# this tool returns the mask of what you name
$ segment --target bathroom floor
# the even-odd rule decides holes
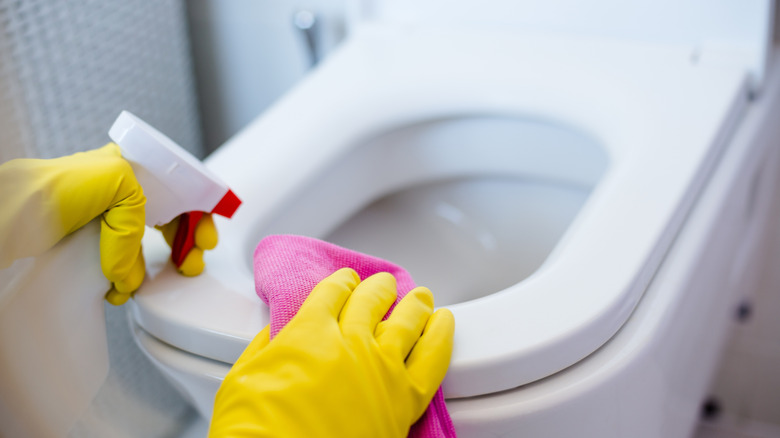
[[[780,426],[757,422],[740,422],[726,418],[723,418],[713,422],[702,420],[692,438],[780,438]],[[201,438],[206,437],[208,430],[208,425],[204,420],[200,419],[193,423],[187,433],[180,438]]]
[[[780,427],[776,425],[752,421],[739,421],[727,418],[723,418],[712,422],[706,421],[701,422],[692,438],[780,438]]]

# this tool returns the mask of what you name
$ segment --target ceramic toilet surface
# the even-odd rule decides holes
[[[130,307],[137,323],[156,338],[194,354],[232,364],[254,335],[268,322],[267,310],[254,293],[251,262],[253,248],[264,234],[288,231],[326,239],[375,200],[409,189],[446,181],[496,176],[577,188],[584,193],[530,273],[517,274],[517,281],[466,297],[442,297],[457,319],[454,357],[444,388],[449,398],[498,392],[543,378],[575,363],[605,344],[628,319],[709,174],[740,115],[747,95],[745,69],[737,63],[692,59],[688,49],[583,39],[571,40],[488,31],[456,33],[365,27],[297,88],[208,159],[206,164],[224,179],[245,202],[231,221],[219,221],[220,245],[206,256],[207,271],[195,278],[179,277],[166,260],[168,252],[161,238],[150,231],[144,241],[149,276]],[[489,120],[478,124],[496,129],[457,131],[477,119]],[[495,119],[518,121],[502,135],[485,135],[505,128]]]

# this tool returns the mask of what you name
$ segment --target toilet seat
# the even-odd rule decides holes
[[[585,39],[571,39],[486,31],[449,33],[445,30],[415,30],[403,32],[391,27],[365,27],[293,92],[207,160],[207,166],[221,176],[245,202],[231,221],[218,221],[221,244],[206,256],[207,271],[197,278],[180,278],[166,261],[169,252],[157,233],[148,232],[144,239],[148,278],[130,306],[135,320],[148,333],[182,350],[231,364],[255,334],[268,322],[267,308],[254,294],[250,254],[267,224],[286,201],[361,138],[419,120],[473,114],[497,114],[553,120],[589,133],[603,145],[609,156],[609,168],[552,255],[535,274],[516,285],[483,298],[450,306],[457,320],[454,358],[444,387],[447,397],[464,397],[506,390],[548,376],[586,357],[610,339],[628,319],[716,160],[746,100],[746,71],[742,64],[693,62],[687,49]],[[423,174],[402,175],[415,180],[470,171],[445,162],[432,164]],[[369,198],[397,187],[398,182],[368,181],[360,190]],[[464,62],[479,53],[480,66]],[[351,206],[331,209],[333,214],[355,209]],[[235,156],[247,156],[245,163],[235,163]]]

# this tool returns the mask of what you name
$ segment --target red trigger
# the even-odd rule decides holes
[[[181,266],[184,260],[194,245],[195,231],[198,223],[204,213],[200,211],[192,211],[181,215],[179,219],[179,223],[172,246],[172,260],[177,268]]]

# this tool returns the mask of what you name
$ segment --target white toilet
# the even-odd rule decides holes
[[[251,253],[264,234],[290,233],[314,236],[405,265],[418,283],[432,288],[438,305],[450,307],[456,318],[455,351],[443,389],[459,436],[598,437],[669,438],[689,436],[723,345],[734,305],[750,291],[765,243],[766,206],[776,175],[776,152],[770,147],[780,134],[769,113],[780,110],[780,71],[767,61],[773,4],[767,0],[686,1],[588,1],[373,1],[356,3],[354,28],[344,45],[289,94],[209,158],[206,165],[224,179],[244,202],[231,221],[219,221],[220,244],[206,255],[206,272],[195,279],[178,276],[168,260],[169,250],[158,233],[149,232],[144,240],[148,278],[129,306],[139,346],[208,419],[219,383],[246,345],[268,322],[268,310],[254,293]]]

